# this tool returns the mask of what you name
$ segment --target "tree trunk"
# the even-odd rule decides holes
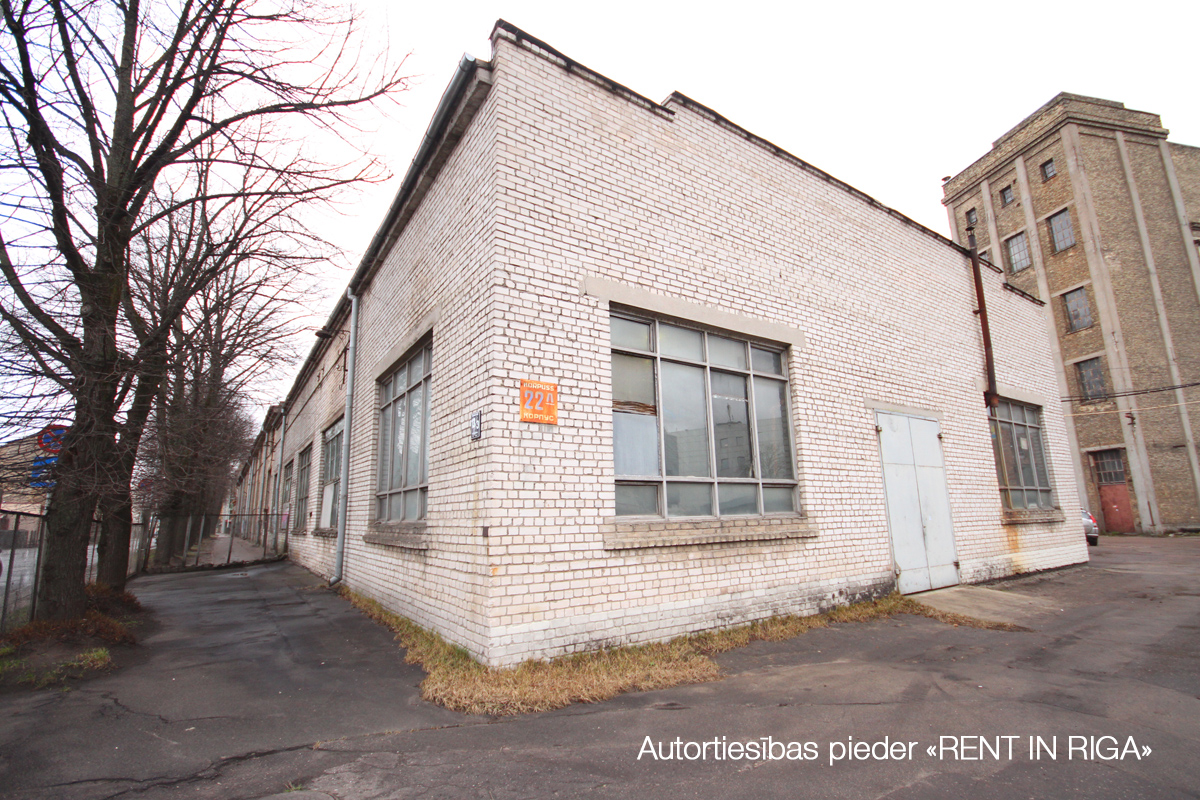
[[[127,415],[125,425],[117,445],[112,484],[100,502],[101,520],[101,532],[98,550],[98,572],[97,581],[119,591],[123,591],[127,580],[132,526],[132,482],[137,454],[149,415],[163,379],[161,358],[150,361],[139,376],[133,402]]]
[[[86,608],[85,586],[89,537],[96,504],[96,496],[88,471],[77,466],[93,461],[99,454],[93,437],[74,435],[69,431],[55,472],[56,484],[47,506],[45,544],[37,596],[37,620],[62,620],[82,617]]]
[[[98,571],[96,581],[117,591],[124,591],[127,579],[132,528],[132,503],[127,491],[123,496],[111,497],[100,505],[100,522],[101,530],[97,553]]]

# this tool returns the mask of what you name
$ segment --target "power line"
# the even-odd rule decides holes
[[[1063,414],[1063,416],[1095,416],[1098,414],[1134,414],[1134,411],[1126,411],[1117,408],[1104,411],[1082,411],[1078,414]],[[1200,401],[1189,401],[1186,403],[1172,403],[1169,405],[1153,405],[1149,408],[1140,408],[1136,413],[1140,414],[1144,411],[1156,411],[1163,408],[1177,408],[1183,405],[1194,405],[1200,403]]]
[[[1115,392],[1107,393],[1102,397],[1071,396],[1063,397],[1061,402],[1092,402],[1120,397],[1129,397],[1196,387],[1200,385],[1200,381],[1195,382],[1149,389],[1132,390],[1121,392]]]

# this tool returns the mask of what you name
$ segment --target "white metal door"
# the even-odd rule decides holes
[[[899,592],[906,594],[957,584],[956,550],[938,424],[935,420],[892,413],[876,412],[889,526]]]

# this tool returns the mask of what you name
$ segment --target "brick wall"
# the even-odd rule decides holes
[[[1043,309],[985,274],[1000,380],[1043,405],[1048,456],[1066,521],[1004,526],[982,390],[983,355],[968,261],[945,242],[679,97],[657,108],[513,39],[503,28],[496,35],[491,92],[361,298],[345,583],[499,665],[613,644],[653,640],[783,613],[806,613],[890,590],[894,583],[874,407],[906,407],[939,417],[962,580],[980,580],[1086,560]],[[630,306],[753,338],[792,343],[786,355],[801,515],[691,523],[615,519],[609,312],[614,296]],[[434,351],[428,518],[423,525],[386,526],[374,519],[379,378],[429,332]],[[315,442],[311,509],[318,514],[320,431],[339,416],[343,396],[318,369],[302,389],[289,424],[285,463],[308,441]],[[560,392],[558,426],[519,422],[520,380],[556,381]],[[292,558],[323,575],[332,572],[333,540],[307,534],[292,538]],[[467,427],[471,411],[483,412],[483,438],[472,442]]]

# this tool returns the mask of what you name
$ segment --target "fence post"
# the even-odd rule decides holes
[[[145,527],[144,554],[142,558],[142,572],[148,571],[151,550],[150,544],[153,538],[153,532],[159,522],[157,516],[152,516],[146,519]]]
[[[43,556],[45,536],[45,516],[39,517],[38,532],[37,557],[34,573],[33,588],[30,615],[31,621],[36,619],[36,613],[38,593],[40,582],[40,571]]]
[[[235,535],[234,531],[237,522],[236,518],[231,518],[227,527],[229,535],[229,544],[227,554],[227,560],[226,565],[228,566],[231,562]]]
[[[188,522],[185,535],[185,546],[182,560],[182,564],[185,568],[188,555],[190,549],[191,535],[194,515],[188,514]]]
[[[201,525],[199,531],[198,539],[197,556],[195,566],[199,566],[201,551],[205,535],[207,518],[207,514],[206,513],[202,515]]]
[[[3,603],[3,608],[0,612],[0,631],[6,630],[6,623],[9,600],[10,588],[12,580],[16,545],[17,538],[20,532],[20,519],[22,515],[20,512],[16,512],[12,536],[12,542],[9,555],[8,564],[8,570],[5,583]]]

